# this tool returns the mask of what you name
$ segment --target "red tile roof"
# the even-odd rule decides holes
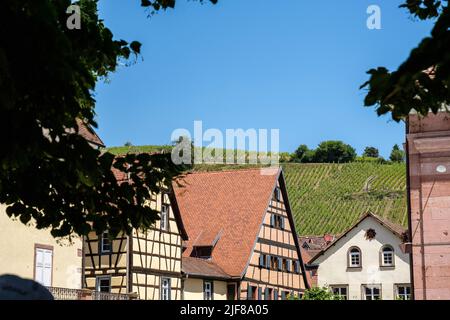
[[[190,277],[212,278],[221,279],[230,279],[231,277],[226,273],[216,264],[211,261],[194,257],[183,257],[182,264],[182,272]]]
[[[105,145],[98,135],[96,133],[88,124],[84,123],[81,119],[77,119],[78,131],[79,134],[89,142],[101,147],[105,147]]]
[[[234,277],[242,277],[248,262],[273,191],[280,173],[280,169],[246,169],[240,170],[189,173],[176,179],[172,183],[176,199],[189,239],[186,243],[187,248],[182,255],[189,258],[195,245],[215,245],[212,252],[211,261],[221,268],[224,272]]]

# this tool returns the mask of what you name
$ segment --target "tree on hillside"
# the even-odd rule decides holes
[[[325,141],[320,143],[315,151],[314,162],[323,163],[342,163],[349,162],[353,161],[356,157],[356,152],[354,148],[349,145],[344,143],[341,141]]]
[[[363,157],[379,158],[379,150],[377,148],[370,146],[369,146],[365,148],[363,153]]]
[[[431,111],[437,113],[442,107],[450,105],[450,10],[448,0],[408,0],[399,7],[405,8],[415,17],[421,20],[433,20],[435,23],[430,36],[423,39],[416,48],[412,50],[408,58],[393,72],[384,67],[369,70],[370,79],[360,87],[369,89],[364,101],[365,106],[376,106],[377,115],[381,115],[390,112],[393,119],[397,121],[406,118],[412,109],[425,116]]]
[[[393,162],[401,162],[405,161],[405,152],[402,150],[400,148],[396,143],[393,147],[393,148],[390,155],[390,160]]]
[[[116,70],[119,63],[131,64],[140,53],[141,43],[114,38],[113,34],[98,16],[97,8],[98,0],[81,0],[73,3],[79,6],[81,15],[65,13],[72,4],[72,0],[1,0],[0,5],[0,20],[2,32],[0,51],[0,118],[4,120],[0,128],[0,202],[7,205],[7,214],[11,217],[17,217],[24,223],[33,222],[37,228],[51,228],[52,235],[58,237],[73,233],[86,234],[92,230],[100,233],[108,228],[113,236],[120,231],[131,232],[132,228],[148,227],[156,220],[157,212],[144,205],[150,196],[149,192],[159,192],[162,182],[168,182],[181,169],[170,162],[170,154],[141,155],[131,154],[117,159],[110,153],[93,149],[78,133],[77,119],[81,119],[88,126],[96,127],[94,94],[97,82]],[[174,7],[176,0],[141,0],[141,5],[152,13]],[[121,183],[116,180],[111,168],[130,176],[130,182]],[[80,28],[72,28],[72,19],[80,19]]]
[[[314,157],[315,153],[314,150],[310,150],[306,145],[302,144],[295,151],[291,157],[291,162],[304,163],[309,163],[313,162]]]

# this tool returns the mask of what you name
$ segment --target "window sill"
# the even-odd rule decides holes
[[[379,269],[382,270],[393,270],[395,269],[395,265],[391,266],[380,266]]]
[[[350,272],[357,272],[362,270],[362,267],[347,267],[347,271]]]

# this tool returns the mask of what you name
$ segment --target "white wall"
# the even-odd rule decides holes
[[[381,296],[383,300],[390,300],[395,298],[394,292],[395,288],[394,284],[410,284],[410,278],[409,255],[401,252],[400,247],[401,240],[372,217],[368,217],[355,228],[317,259],[312,263],[318,265],[318,286],[348,285],[348,298],[352,300],[361,300],[362,284],[381,284],[382,288]],[[394,248],[395,256],[395,268],[386,268],[380,267],[380,251],[383,246],[389,244]],[[347,268],[347,256],[349,248],[355,246],[360,248],[362,256],[362,268],[353,270]],[[366,240],[365,233],[370,227],[376,231],[375,239],[371,240]]]
[[[184,287],[183,296],[184,300],[204,300],[203,285],[203,279],[192,278],[184,279]],[[214,281],[213,285],[214,293],[214,300],[226,300],[227,296],[227,282],[223,281]]]

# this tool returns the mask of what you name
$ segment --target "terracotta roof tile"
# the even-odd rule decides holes
[[[211,278],[230,279],[228,278],[232,278],[226,273],[216,264],[209,260],[192,257],[182,257],[182,272],[190,276],[197,276]]]
[[[189,173],[176,179],[172,183],[176,199],[189,239],[186,244],[187,248],[183,254],[185,257],[190,256],[194,245],[210,243],[213,238],[217,240],[211,256],[211,261],[216,264],[228,274],[235,277],[240,277],[244,272],[255,242],[279,174],[279,169],[269,171],[257,169]]]
[[[78,131],[79,134],[89,142],[101,147],[105,147],[105,145],[98,135],[96,133],[88,124],[84,123],[81,119],[77,119]]]

